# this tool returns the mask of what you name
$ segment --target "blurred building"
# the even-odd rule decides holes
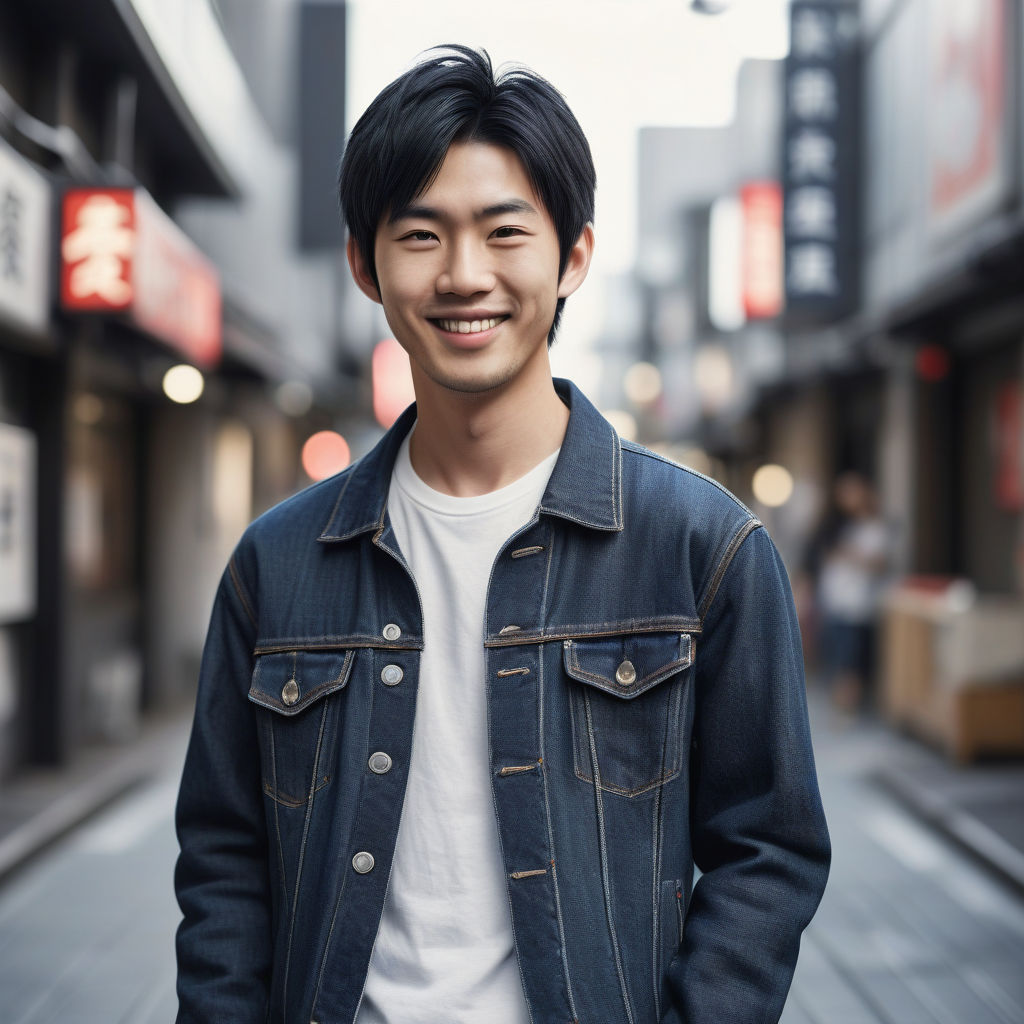
[[[641,298],[641,326],[631,346],[620,349],[607,385],[620,393],[605,396],[610,404],[624,403],[637,417],[642,440],[722,480],[747,500],[751,500],[751,475],[767,455],[766,432],[758,417],[764,413],[766,397],[788,388],[786,343],[780,320],[783,299],[782,202],[779,175],[781,143],[783,68],[779,62],[752,60],[743,64],[738,81],[736,116],[731,124],[718,128],[651,127],[642,130],[639,139],[639,252],[635,283]],[[639,404],[623,389],[631,362],[638,359],[653,364],[661,370],[661,391]],[[823,473],[817,435],[798,428],[793,434],[809,451],[791,452],[787,462],[805,464],[804,479],[817,479]],[[801,392],[801,399],[813,408],[815,396]],[[784,531],[774,530],[785,548]]]
[[[252,516],[308,481],[299,468],[299,447],[310,433],[356,411],[360,325],[343,315],[341,232],[330,182],[344,134],[344,4],[278,0],[181,0],[7,0],[0,12],[0,779],[24,763],[66,761],[91,740],[130,738],[144,713],[173,704],[191,691],[214,587],[233,545]],[[178,384],[164,375],[180,363]]]
[[[1021,59],[1024,51],[1020,5],[1002,0],[955,5],[949,3],[867,4],[864,13],[864,58],[867,137],[863,333],[885,337],[902,367],[898,386],[906,396],[908,444],[901,473],[909,482],[905,508],[913,515],[909,559],[917,570],[966,576],[985,592],[1022,591],[1019,560],[1024,493],[1021,398],[1024,363],[1024,208],[1022,204]]]
[[[957,635],[960,682],[937,697],[922,689],[912,700],[939,720],[973,687],[985,689],[985,711],[972,711],[1008,737],[1006,722],[1020,721],[1009,749],[1024,751],[1024,649],[1012,623],[1024,617],[1024,145],[1021,128],[1024,21],[1019,3],[997,0],[793,0],[790,53],[785,63],[744,68],[735,123],[725,129],[647,129],[640,137],[640,256],[636,274],[646,313],[644,329],[620,360],[650,359],[662,372],[662,394],[654,403],[634,408],[642,439],[714,471],[766,519],[795,576],[804,564],[814,525],[826,514],[831,483],[844,471],[855,471],[876,485],[893,540],[889,569],[893,578],[913,576],[937,598],[917,601],[923,627],[912,671],[939,678],[937,637]],[[781,195],[774,247],[751,214],[748,189],[774,182]],[[790,480],[779,501],[766,499],[753,484],[756,468],[780,465]],[[751,292],[773,277],[782,295],[777,310],[751,300]]]

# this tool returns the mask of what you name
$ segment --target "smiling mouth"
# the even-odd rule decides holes
[[[449,333],[468,334],[480,333],[494,328],[507,319],[507,315],[485,319],[467,320],[440,318],[430,318],[432,322]]]

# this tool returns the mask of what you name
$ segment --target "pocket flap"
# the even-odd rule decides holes
[[[273,711],[289,716],[299,714],[317,700],[342,688],[348,683],[355,651],[317,651],[297,650],[271,653],[257,656],[249,693],[250,700]]]
[[[633,699],[693,663],[694,643],[690,633],[632,635],[595,639],[565,640],[563,646],[564,669],[570,677],[624,699]]]

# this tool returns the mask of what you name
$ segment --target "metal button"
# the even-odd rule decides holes
[[[391,768],[393,763],[391,757],[385,752],[378,751],[372,754],[368,763],[370,770],[374,773],[380,775],[387,773]]]
[[[385,639],[389,641],[395,641],[399,639],[401,635],[401,629],[397,624],[389,623],[384,626],[382,633]]]
[[[362,874],[366,874],[373,870],[375,863],[374,857],[371,853],[364,851],[360,851],[353,857],[352,862],[353,867],[356,872]]]
[[[637,675],[634,665],[628,660],[624,660],[618,667],[615,674],[616,681],[621,685],[626,686],[630,685],[636,681]]]
[[[404,672],[400,666],[393,664],[389,664],[384,667],[381,673],[381,679],[385,685],[392,686],[397,685],[404,678]]]
[[[285,685],[282,690],[281,696],[284,703],[289,706],[295,704],[299,698],[299,688],[297,683],[294,679],[290,679]]]

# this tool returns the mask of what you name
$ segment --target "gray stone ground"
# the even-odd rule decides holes
[[[835,848],[833,873],[821,909],[807,933],[783,1024],[1024,1024],[1024,898],[908,812],[871,780],[900,742],[883,728],[839,725],[815,701],[814,718],[821,781]],[[175,1015],[173,937],[178,915],[170,885],[176,849],[171,821],[177,759],[172,757],[164,774],[126,796],[10,877],[0,892],[0,1019],[6,1024],[167,1024]]]
[[[881,766],[901,753],[903,742],[881,727],[837,728],[828,712],[816,706],[814,720],[820,777],[833,840],[834,858],[830,882],[818,913],[807,932],[783,1024],[1024,1024],[1024,897],[943,837],[919,822],[872,781]]]

